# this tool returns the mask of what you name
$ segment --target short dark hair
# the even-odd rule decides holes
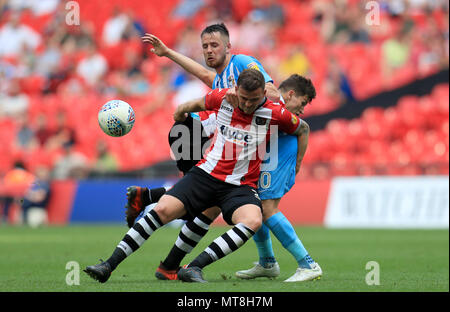
[[[218,32],[223,35],[228,39],[229,39],[229,32],[224,23],[219,23],[221,24],[215,24],[207,26],[202,32],[201,35],[202,38],[204,34],[210,34],[214,32]]]
[[[314,86],[311,80],[302,76],[297,74],[293,74],[288,78],[281,83],[279,87],[280,91],[287,91],[291,90],[295,91],[296,95],[299,96],[308,95],[308,101],[311,102],[316,96],[316,91]]]
[[[237,85],[238,86],[248,91],[253,91],[259,88],[265,89],[265,79],[263,75],[259,70],[253,69],[249,68],[251,69],[246,69],[241,72],[238,78]]]

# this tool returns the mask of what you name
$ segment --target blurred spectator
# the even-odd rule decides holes
[[[199,10],[205,6],[205,1],[203,0],[181,0],[175,8],[173,12],[173,16],[177,18],[184,19],[185,19],[189,18],[195,15]]]
[[[129,94],[138,96],[147,94],[150,90],[150,86],[147,79],[139,72],[134,72],[129,76],[128,93]]]
[[[39,114],[36,119],[35,134],[35,136],[40,146],[40,147],[44,147],[53,134],[53,132],[48,126],[47,118],[45,114]]]
[[[2,221],[8,222],[9,212],[11,206],[15,203],[17,204],[24,195],[26,191],[34,180],[34,176],[26,170],[22,161],[16,161],[13,168],[5,174],[2,181],[0,182],[1,186],[0,187],[1,191],[0,198],[3,204]]]
[[[396,36],[387,40],[383,42],[382,47],[382,57],[383,71],[386,77],[390,77],[393,70],[400,68],[405,65],[408,61],[410,57],[411,45],[411,37],[409,32],[405,31],[400,31]]]
[[[38,33],[28,26],[20,24],[20,13],[13,12],[10,17],[9,22],[0,28],[0,56],[14,56],[19,54],[23,49],[27,47],[33,49],[33,50],[37,48],[41,42],[41,38]]]
[[[62,59],[62,55],[60,47],[58,42],[54,39],[50,38],[51,39],[45,41],[45,50],[38,56],[38,60],[36,66],[36,72],[42,76],[49,76],[52,72],[56,71]]]
[[[261,14],[264,21],[270,24],[270,27],[274,27],[278,28],[285,25],[285,14],[283,6],[279,4],[277,0],[252,0],[252,6],[253,8],[250,14],[253,14],[253,12],[257,12],[257,14]]]
[[[127,28],[131,22],[129,16],[122,12],[120,8],[116,6],[113,9],[111,17],[106,21],[103,28],[102,39],[105,44],[110,45],[114,45],[120,42]]]
[[[199,34],[192,24],[188,24],[180,33],[177,37],[177,42],[175,46],[175,50],[180,53],[194,59],[200,63],[204,62],[202,55],[202,51],[201,46],[198,42],[199,38]]]
[[[9,88],[6,95],[0,98],[0,117],[3,116],[15,118],[26,113],[28,109],[29,103],[29,96],[22,92],[19,82],[16,78],[15,80],[10,81]]]
[[[137,18],[132,10],[128,10],[126,14],[128,17],[128,22],[122,36],[122,39],[128,40],[131,38],[136,37],[134,38],[139,38],[145,34],[145,31],[144,26],[141,21]]]
[[[23,198],[22,205],[21,205],[24,223],[34,228],[35,227],[45,224],[47,221],[47,206],[50,196],[50,171],[45,167],[38,167],[35,174],[36,176],[34,181],[27,190]]]
[[[365,22],[365,12],[361,12],[356,9],[352,11],[352,14],[349,19],[349,28],[348,43],[354,43],[359,42],[369,44],[370,40],[368,29],[367,31],[368,26]]]
[[[22,115],[18,116],[16,120],[17,122],[18,130],[16,138],[16,146],[20,149],[28,151],[34,149],[38,144],[35,134],[30,124],[27,113]]]
[[[7,6],[11,9],[15,11],[21,11],[26,9],[30,9],[34,16],[38,16],[48,14],[53,12],[58,6],[59,0],[41,0],[37,1],[21,0],[7,0]]]
[[[118,170],[118,163],[116,157],[112,154],[109,151],[105,142],[103,141],[98,141],[97,146],[96,144],[97,152],[97,159],[93,169],[94,172],[99,173],[113,172]]]
[[[347,77],[338,62],[335,57],[330,57],[329,64],[325,86],[326,93],[331,97],[337,99],[341,103],[348,101],[353,101],[355,100],[351,86]]]
[[[231,18],[232,18],[233,13],[232,8],[233,10],[233,5],[232,0],[211,0],[210,2],[209,0],[209,4],[208,8],[210,12],[216,12],[217,16],[218,16],[223,20],[227,20]],[[228,29],[229,27],[229,23],[225,22],[227,26]],[[210,22],[209,21],[208,25],[213,24],[215,23]]]
[[[86,57],[81,60],[78,65],[76,70],[78,75],[89,85],[93,87],[97,85],[98,83],[106,73],[108,69],[108,64],[104,56],[100,54],[97,50],[95,43],[89,46]]]
[[[253,10],[245,17],[241,25],[240,29],[239,38],[236,43],[237,43],[236,48],[239,50],[249,51],[253,55],[254,55],[263,49],[268,50],[272,50],[275,45],[275,39],[273,30],[269,24],[264,21],[264,13],[259,10]]]
[[[76,151],[73,146],[67,144],[63,146],[63,153],[60,158],[56,160],[53,172],[53,178],[58,180],[71,179],[83,179],[87,177],[90,170],[87,158],[81,153]]]
[[[174,97],[173,102],[175,107],[190,100],[204,96],[209,90],[204,83],[190,75],[186,74],[188,80],[179,87]]]
[[[56,128],[52,131],[52,135],[48,139],[48,145],[50,148],[71,147],[75,145],[76,141],[75,131],[72,126],[68,123],[66,113],[67,112],[61,111],[56,114]]]
[[[298,45],[293,45],[289,51],[289,55],[285,59],[281,61],[280,66],[280,71],[284,79],[295,73],[304,76],[308,76],[310,69],[310,64],[308,59],[305,54],[301,51],[301,47]]]

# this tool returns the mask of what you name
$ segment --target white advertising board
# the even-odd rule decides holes
[[[324,222],[326,227],[339,228],[449,228],[449,176],[420,176],[418,177],[337,177],[332,182]]]

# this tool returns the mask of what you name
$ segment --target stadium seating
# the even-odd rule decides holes
[[[430,95],[422,97],[406,96],[399,101],[396,107],[367,109],[360,118],[352,120],[334,120],[327,125],[326,129],[312,133],[305,164],[308,169],[305,176],[311,173],[314,166],[326,164],[330,166],[329,175],[378,174],[423,174],[432,162],[438,164],[438,173],[448,173],[448,100],[449,94],[448,83],[435,87]],[[281,4],[286,14],[286,24],[277,31],[276,50],[262,51],[261,56],[274,56],[280,59],[286,56],[293,45],[301,44],[302,51],[308,59],[310,70],[306,75],[312,79],[316,87],[317,97],[307,109],[305,117],[327,113],[337,108],[341,103],[337,96],[326,93],[326,87],[331,57],[335,58],[343,73],[348,79],[355,98],[361,100],[383,91],[393,89],[438,70],[433,66],[420,73],[416,65],[409,61],[386,77],[382,69],[382,45],[385,40],[394,37],[402,27],[401,20],[383,12],[381,17],[390,25],[385,32],[370,32],[370,43],[352,42],[325,42],[315,21],[315,13],[310,1],[281,0]],[[69,126],[74,129],[76,137],[76,148],[94,164],[96,157],[96,143],[101,140],[106,141],[109,151],[117,157],[121,171],[142,168],[168,158],[171,151],[166,143],[168,131],[172,122],[172,109],[170,99],[176,90],[170,90],[165,107],[154,107],[150,114],[149,107],[159,95],[152,88],[149,95],[123,98],[132,105],[136,113],[136,127],[124,138],[111,138],[103,134],[98,126],[96,117],[99,107],[111,97],[88,90],[81,96],[59,90],[55,93],[41,94],[47,78],[33,73],[21,79],[21,90],[29,97],[28,115],[30,126],[35,126],[39,115],[46,115],[48,128],[56,128],[58,114],[64,112]],[[143,25],[146,31],[156,34],[169,46],[176,46],[179,34],[188,24],[200,31],[208,21],[208,5],[189,20],[166,18],[181,1],[169,0],[159,2],[155,11],[155,1],[121,0],[99,1],[79,0],[83,23],[94,31],[93,36],[100,52],[108,62],[109,70],[104,80],[108,83],[116,81],[119,71],[128,69],[127,55],[134,53],[142,59],[141,71],[152,87],[161,83],[161,67],[171,63],[166,59],[148,54],[138,37],[124,40],[113,46],[105,46],[101,39],[103,26],[116,6],[127,12],[131,12],[135,19]],[[59,154],[58,150],[51,151],[40,148],[24,151],[17,148],[14,144],[18,129],[15,119],[0,117],[0,164],[0,176],[10,168],[18,154],[22,156],[31,169],[39,164],[52,165]],[[21,21],[43,35],[55,16],[51,14],[36,16],[25,10],[21,16]],[[233,17],[237,23],[241,23],[252,9],[252,0],[231,0]],[[429,21],[424,12],[418,11],[410,15],[417,29],[426,29]],[[448,30],[442,10],[434,10],[432,14],[440,30]],[[86,51],[80,50],[68,56],[75,65],[86,55]],[[0,59],[12,65],[21,63],[20,56],[8,56]],[[7,11],[0,20],[0,27],[4,25],[11,13]],[[348,1],[348,7],[356,7],[360,1]],[[36,52],[41,54],[46,46],[40,45]]]

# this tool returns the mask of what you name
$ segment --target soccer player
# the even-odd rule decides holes
[[[298,172],[308,143],[309,128],[306,122],[302,122],[302,134],[301,140],[297,145],[297,138],[293,136],[280,135],[278,143],[278,166],[274,171],[265,170],[263,165],[260,183],[258,189],[262,200],[265,224],[254,238],[260,256],[258,264],[252,269],[235,273],[239,278],[275,277],[280,274],[279,266],[275,259],[268,228],[272,231],[286,249],[293,255],[299,266],[295,274],[285,281],[303,281],[317,278],[322,275],[322,270],[311,258],[290,223],[280,211],[278,207],[281,197],[288,192],[295,182],[295,176]],[[143,37],[143,41],[153,45],[152,52],[159,56],[165,56],[172,60],[213,88],[224,88],[233,84],[240,71],[246,68],[256,68],[262,72],[266,80],[266,89],[270,90],[269,99],[277,101],[281,94],[277,91],[273,91],[273,82],[264,70],[260,62],[252,57],[244,55],[230,55],[229,51],[231,47],[228,31],[224,24],[215,24],[205,28],[201,35],[204,58],[207,65],[215,69],[216,73],[210,71],[186,56],[166,47],[162,41],[153,35],[147,34]],[[179,266],[184,256],[192,250],[201,238],[206,234],[210,224],[218,215],[218,209],[213,208],[206,211],[193,222],[188,222],[183,228],[174,246],[164,261],[160,264],[155,275],[160,279],[176,279]],[[289,78],[280,89],[284,94],[284,98],[287,102],[292,100],[303,102],[303,107],[295,107],[295,101],[286,107],[296,114],[303,113],[304,106],[315,98],[316,93],[311,81],[300,76],[296,75]],[[147,205],[158,200],[166,190],[162,188],[148,190],[144,188],[131,187],[128,194],[129,201],[128,208],[130,219],[136,216]],[[178,168],[183,172],[195,164],[197,160],[185,160],[181,159],[177,161]],[[197,118],[201,118],[202,124],[210,124],[211,119],[215,119],[215,114],[203,116],[201,112]],[[231,103],[234,99],[232,92],[227,92],[227,98]],[[188,119],[190,125],[194,122]],[[269,158],[265,163],[271,163]]]
[[[86,267],[85,272],[100,282],[106,282],[115,268],[125,259],[134,252],[150,237],[153,232],[165,224],[186,214],[193,216],[210,207],[219,206],[226,222],[234,227],[216,239],[198,256],[187,266],[178,270],[178,279],[188,282],[206,282],[202,275],[202,268],[224,257],[241,247],[260,228],[262,221],[262,205],[256,190],[263,155],[274,125],[279,126],[281,131],[294,135],[299,136],[301,122],[299,118],[277,103],[273,103],[265,97],[265,79],[260,71],[253,69],[246,69],[239,76],[235,90],[238,97],[238,107],[236,108],[225,99],[225,94],[228,89],[215,89],[202,98],[190,101],[179,106],[174,113],[174,120],[183,122],[186,113],[210,110],[216,111],[216,128],[213,142],[201,161],[194,167],[164,195],[160,199],[154,209],[151,210],[132,227],[120,242],[109,259],[96,265]]]

